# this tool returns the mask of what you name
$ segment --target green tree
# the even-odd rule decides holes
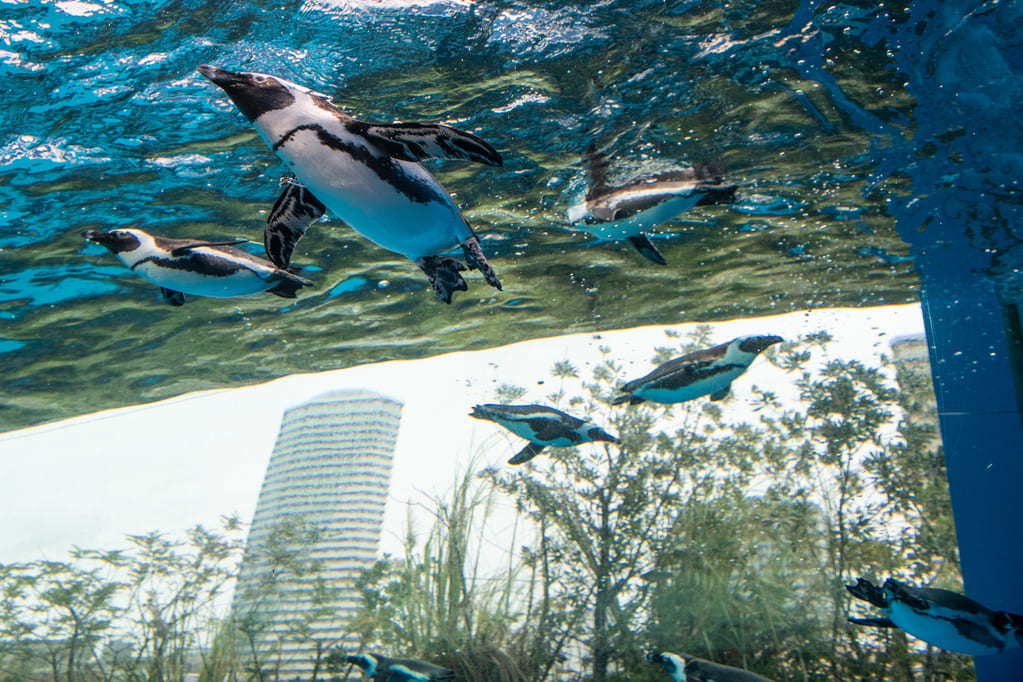
[[[40,561],[0,566],[0,671],[16,680],[158,680],[170,682],[185,679],[185,656],[196,653],[203,657],[214,633],[218,600],[235,574],[240,547],[240,527],[236,520],[226,518],[224,532],[209,531],[199,525],[187,532],[185,540],[172,540],[159,533],[128,537],[129,548],[111,551],[75,549],[65,562]]]
[[[386,557],[364,572],[357,584],[362,607],[348,629],[361,638],[363,651],[384,651],[396,656],[421,658],[451,668],[466,682],[516,682],[525,678],[521,654],[522,642],[515,639],[515,625],[521,625],[522,581],[510,551],[508,566],[500,567],[482,558],[493,551],[486,541],[486,522],[492,518],[494,489],[476,477],[471,464],[456,480],[449,497],[433,500],[429,508],[434,520],[422,542],[409,521],[403,558]],[[337,655],[332,670],[339,672],[345,668]],[[519,629],[516,634],[529,638],[526,629]]]

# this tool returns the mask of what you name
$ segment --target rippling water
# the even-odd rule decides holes
[[[934,154],[933,145],[953,144],[972,99],[921,123],[918,99],[937,111],[940,98],[911,84],[929,82],[927,50],[947,45],[954,15],[868,3],[768,2],[399,2],[66,2],[4,3],[0,55],[6,97],[0,115],[0,352],[4,365],[0,428],[9,429],[92,410],[166,397],[190,390],[251,383],[294,372],[315,371],[576,331],[732,318],[818,307],[902,303],[919,297],[912,253],[896,231],[895,217],[923,225],[920,186],[961,172],[957,159]],[[201,63],[278,74],[329,95],[343,110],[366,120],[443,122],[471,132],[494,144],[506,161],[500,169],[449,161],[428,163],[476,229],[505,289],[495,293],[475,272],[450,307],[437,301],[416,266],[373,245],[330,215],[311,229],[294,256],[314,285],[293,302],[268,296],[229,300],[193,299],[180,309],[162,304],[157,290],[79,234],[89,228],[136,227],[175,238],[261,238],[266,212],[278,194],[283,167],[223,94],[194,70]],[[650,265],[625,243],[604,243],[567,227],[564,211],[586,190],[585,149],[592,143],[609,148],[613,176],[622,177],[719,158],[739,188],[736,204],[695,209],[653,235],[669,266]],[[986,2],[960,21],[1001,22],[1008,10]],[[1017,158],[1005,153],[1003,175],[1012,178]]]

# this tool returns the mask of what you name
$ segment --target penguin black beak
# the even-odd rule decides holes
[[[104,240],[109,239],[110,233],[106,231],[88,229],[81,231],[81,236],[87,240],[95,242],[100,244],[104,244]]]
[[[209,64],[201,64],[196,69],[205,77],[215,84],[222,87],[238,82],[238,75],[234,73]]]

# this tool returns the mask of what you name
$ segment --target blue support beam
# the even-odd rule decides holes
[[[937,253],[925,254],[919,263],[923,272],[923,307],[966,594],[991,608],[1023,613],[1023,515],[1020,505],[1023,500],[1023,419],[1020,414],[1019,383],[1021,377],[1018,314],[1014,308],[1003,308],[989,279],[966,267],[960,251],[940,248]],[[1020,682],[1023,678],[1023,647],[1002,654],[975,658],[978,682]]]

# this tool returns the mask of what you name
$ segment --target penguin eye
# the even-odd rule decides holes
[[[258,84],[262,84],[266,82],[266,77],[262,75],[255,75],[253,78],[254,82]]]

